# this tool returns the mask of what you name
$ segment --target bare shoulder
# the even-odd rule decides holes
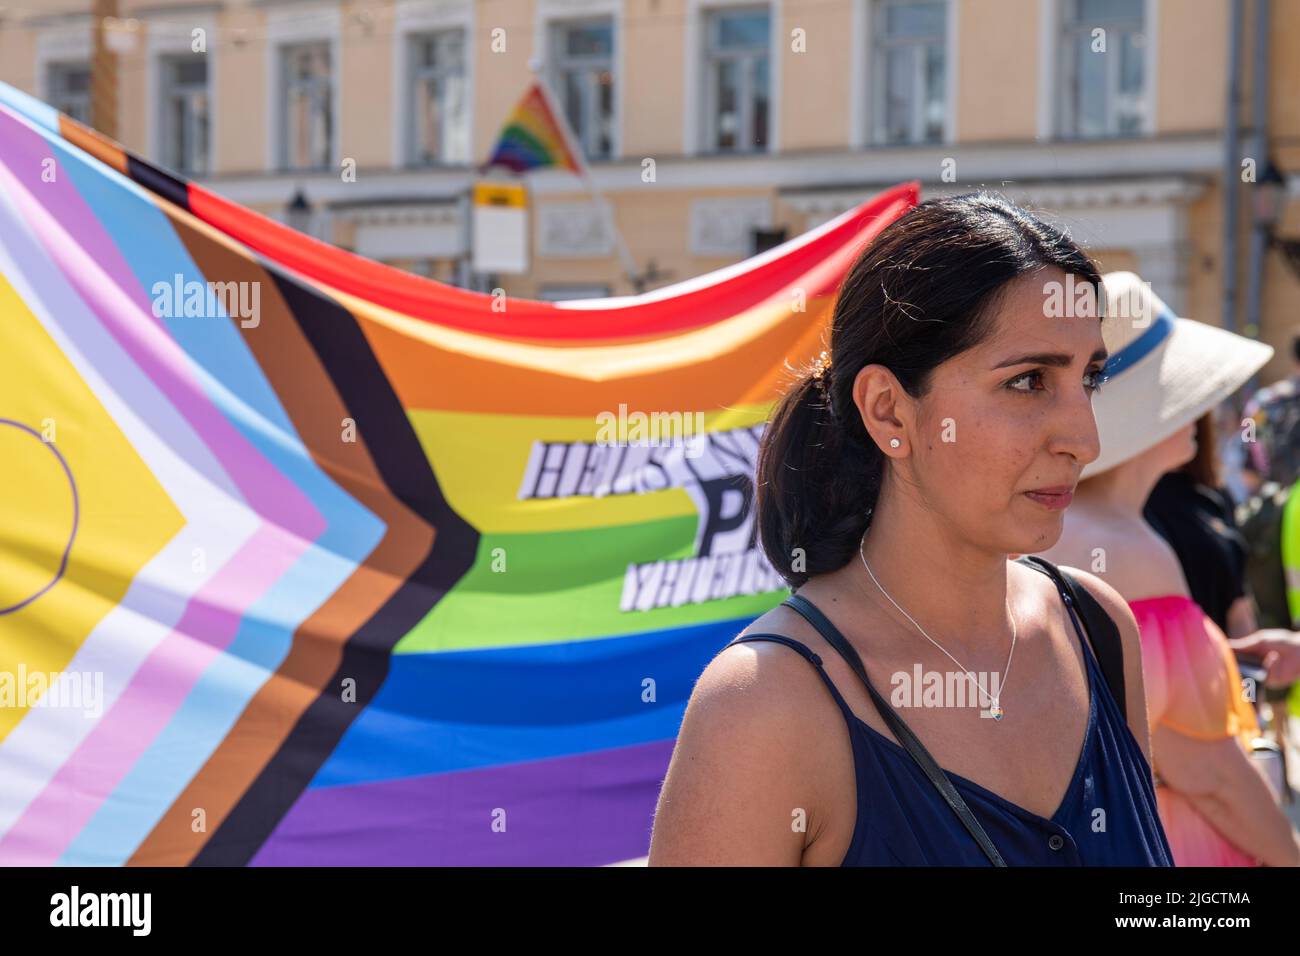
[[[1153,529],[1142,520],[1120,519],[1110,521],[1080,514],[1069,516],[1063,536],[1052,548],[1039,554],[1059,566],[1090,569],[1089,577],[1104,581],[1126,601],[1173,594],[1188,595],[1187,584],[1176,551]]]
[[[1126,663],[1130,655],[1130,650],[1136,651],[1140,649],[1140,635],[1134,614],[1126,598],[1110,584],[1097,575],[1079,568],[1062,565],[1059,569],[1067,573],[1085,587],[1117,625],[1124,647]]]
[[[819,711],[811,706],[819,679],[813,667],[793,649],[771,641],[730,645],[712,658],[692,689],[656,810],[649,861],[651,865],[799,865],[806,844],[817,837],[813,826],[791,827],[801,812],[808,821],[818,798],[814,791]],[[757,621],[744,633],[758,633]]]

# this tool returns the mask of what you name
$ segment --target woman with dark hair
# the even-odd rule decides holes
[[[712,660],[693,689],[657,808],[650,865],[1171,865],[1155,808],[1136,623],[1119,594],[1089,573],[1069,571],[1113,639],[1128,722],[1087,642],[1103,635],[1083,630],[1055,565],[1010,559],[1054,544],[1079,473],[1100,451],[1090,402],[1106,355],[1096,308],[1101,276],[1069,237],[998,196],[981,193],[926,201],[890,225],[861,253],[844,282],[832,316],[829,353],[781,399],[762,439],[757,470],[759,528],[765,553],[796,593],[748,627]]]

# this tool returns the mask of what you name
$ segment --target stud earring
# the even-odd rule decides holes
[[[890,445],[892,448],[896,448],[900,447],[901,443],[900,439],[896,437],[890,439]]]

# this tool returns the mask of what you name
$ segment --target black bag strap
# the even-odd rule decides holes
[[[1077,632],[1088,639],[1101,670],[1122,715],[1127,723],[1127,711],[1122,641],[1116,624],[1091,593],[1077,578],[1037,555],[1024,555],[1016,560],[1044,572],[1056,582]],[[1079,622],[1080,615],[1083,620],[1083,628]]]
[[[995,867],[1008,866],[998,850],[946,775],[912,731],[895,711],[879,694],[869,680],[858,654],[838,630],[813,603],[799,595],[793,594],[782,602],[805,618],[846,661],[865,685],[876,708],[897,739],[912,756]]]

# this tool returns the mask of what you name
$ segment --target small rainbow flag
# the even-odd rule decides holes
[[[582,167],[565,131],[563,118],[557,114],[540,82],[535,81],[510,114],[490,158],[485,166],[502,165],[517,173],[544,167],[558,167],[578,173]]]

